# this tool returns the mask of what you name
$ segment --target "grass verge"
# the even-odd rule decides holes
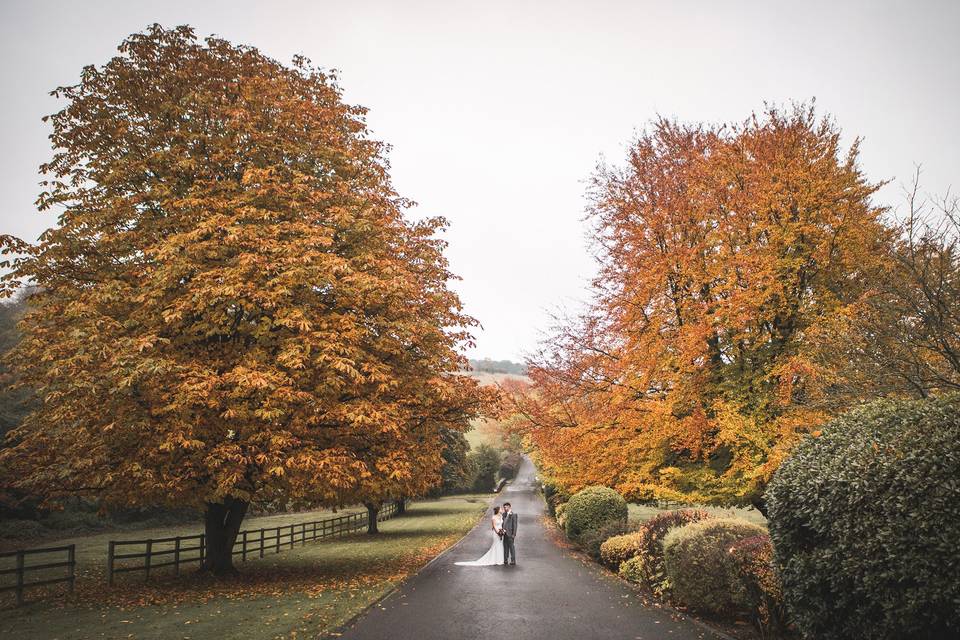
[[[221,582],[196,573],[182,578],[161,577],[147,584],[133,576],[108,589],[102,581],[84,581],[75,595],[61,601],[50,599],[3,611],[0,636],[8,640],[127,638],[146,640],[233,638],[239,640],[322,637],[370,605],[472,528],[487,507],[488,497],[467,495],[412,502],[406,515],[380,523],[380,535],[355,534],[341,539],[312,543],[277,554],[239,564],[240,576]]]

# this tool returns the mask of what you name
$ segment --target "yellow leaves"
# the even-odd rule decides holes
[[[58,147],[42,199],[45,207],[74,202],[37,246],[21,246],[25,259],[11,264],[13,278],[38,285],[15,359],[24,381],[40,392],[39,410],[23,425],[21,443],[2,459],[37,492],[52,493],[67,485],[88,486],[91,476],[112,478],[105,495],[116,504],[197,501],[213,496],[257,494],[275,502],[287,497],[324,502],[359,499],[365,493],[423,492],[436,477],[441,430],[464,428],[486,401],[474,385],[441,382],[458,368],[457,348],[471,339],[466,329],[474,323],[447,284],[450,276],[435,232],[445,224],[439,219],[414,223],[404,219],[404,201],[394,192],[378,142],[370,139],[357,108],[345,105],[324,75],[290,68],[222,41],[214,47],[185,32],[151,29],[123,49],[130,64],[91,68],[69,93],[67,109],[50,117]],[[223,86],[243,87],[234,100],[223,100]],[[131,127],[125,113],[143,118],[143,126]],[[218,127],[182,126],[215,121]]]
[[[225,378],[240,387],[257,390],[267,389],[272,388],[274,383],[270,376],[260,371],[254,370],[244,366],[238,366]]]
[[[589,210],[599,241],[601,269],[595,283],[593,306],[582,316],[561,322],[530,372],[535,387],[514,402],[527,424],[522,431],[536,447],[545,468],[562,482],[661,487],[722,500],[758,491],[794,442],[855,399],[859,381],[844,375],[834,352],[848,355],[849,325],[868,286],[863,275],[883,263],[876,251],[887,237],[869,195],[877,189],[849,167],[838,147],[839,132],[829,120],[819,121],[809,109],[784,112],[773,109],[742,125],[713,127],[660,120],[634,142],[624,168],[601,167],[594,179]]]

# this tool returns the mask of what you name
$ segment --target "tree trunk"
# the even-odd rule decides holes
[[[205,518],[205,557],[202,570],[210,572],[218,576],[232,575],[236,573],[232,558],[232,551],[244,517],[248,507],[248,502],[229,497],[220,503],[207,503]]]
[[[765,519],[768,515],[767,505],[764,492],[761,491],[751,496],[750,501],[751,504]]]
[[[376,503],[364,503],[367,509],[368,525],[367,534],[378,534],[378,524],[377,520],[380,508],[380,505]]]
[[[406,510],[406,498],[402,496],[396,501],[396,514],[401,515],[405,514]]]

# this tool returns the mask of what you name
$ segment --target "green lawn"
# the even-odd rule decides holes
[[[109,530],[47,538],[34,544],[23,540],[5,540],[0,543],[0,550],[24,548],[52,547],[75,544],[78,579],[82,581],[93,580],[100,580],[105,573],[108,542],[112,540],[139,540],[167,538],[177,536],[188,536],[203,533],[203,523],[186,523],[182,524],[157,527],[131,528],[120,530]],[[328,509],[321,509],[307,512],[289,513],[246,518],[241,528],[248,529],[271,528],[301,522],[319,520],[349,513],[364,511],[363,506],[342,509],[335,513]],[[29,559],[31,564],[54,561],[41,556],[36,556]],[[139,547],[129,552],[142,551]],[[3,564],[0,568],[7,568]],[[33,578],[38,579],[35,573]]]
[[[239,564],[240,576],[226,582],[191,573],[179,580],[162,576],[148,583],[132,574],[123,577],[112,590],[90,575],[78,583],[78,593],[62,604],[50,599],[3,611],[0,623],[0,637],[10,640],[113,638],[156,639],[207,639],[234,638],[240,640],[315,637],[335,628],[371,604],[469,530],[487,507],[488,495],[448,497],[411,503],[406,515],[380,523],[381,533],[375,537],[360,533],[336,540],[317,542]],[[96,564],[95,549],[100,549],[101,564],[106,545],[76,541],[87,546],[85,565]]]
[[[710,507],[694,506],[689,507],[694,508],[703,509],[715,516],[720,517],[734,517],[744,519],[763,526],[767,524],[766,518],[754,508],[730,508]],[[647,520],[660,513],[671,509],[662,509],[651,505],[629,504],[629,520],[639,522]]]

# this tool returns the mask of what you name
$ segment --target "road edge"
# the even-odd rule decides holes
[[[382,604],[394,595],[411,579],[421,573],[456,547],[481,524],[494,499],[499,494],[495,493],[488,498],[487,507],[479,517],[477,523],[473,526],[461,537],[414,572],[409,574],[399,581],[382,596],[359,611],[344,622],[333,629],[320,634],[319,638],[337,637],[342,635],[374,607]]]
[[[662,609],[667,610],[673,615],[702,629],[718,637],[722,640],[741,640],[675,607],[665,600],[653,597],[628,581],[622,579],[608,571],[587,554],[567,541],[564,533],[555,520],[545,513],[543,519],[552,522],[553,535],[551,542],[560,547],[566,553],[574,557],[584,565],[599,579],[612,581],[641,596],[646,596],[642,605],[647,606],[646,599],[653,599]],[[568,543],[564,545],[558,544],[558,538]]]

